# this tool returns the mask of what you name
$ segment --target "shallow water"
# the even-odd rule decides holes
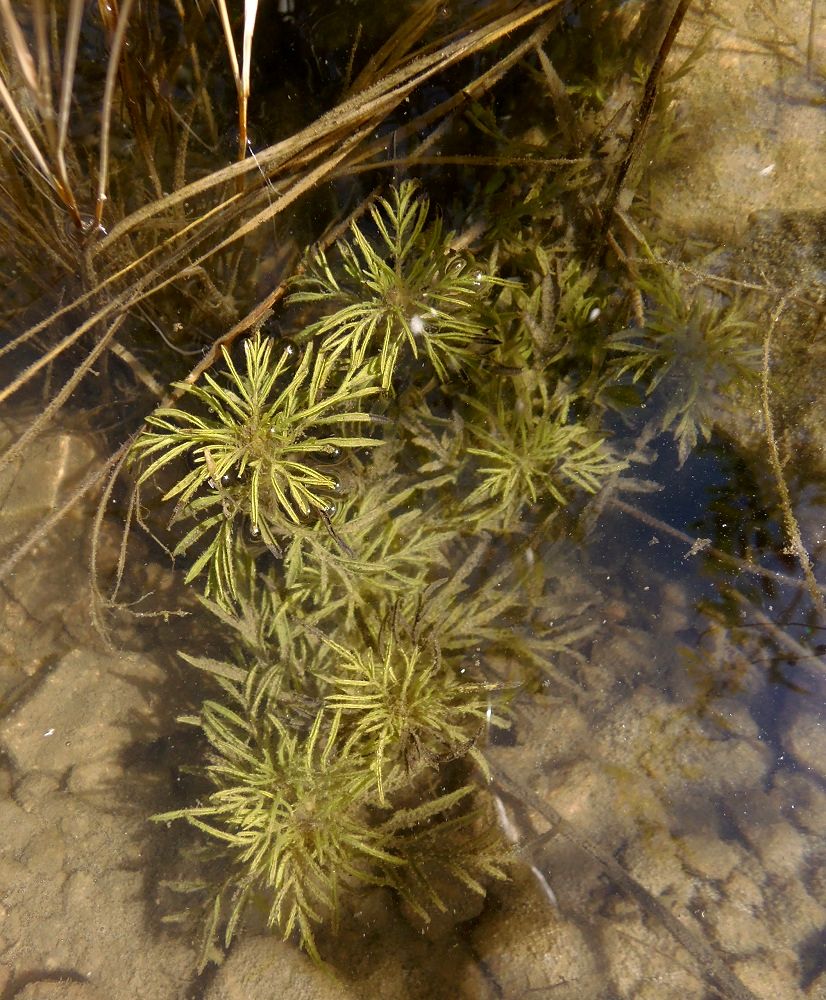
[[[586,541],[541,543],[515,557],[550,565],[557,580],[550,614],[566,616],[583,634],[578,644],[556,658],[539,690],[517,699],[513,732],[489,747],[500,824],[519,847],[510,882],[490,885],[485,901],[460,891],[427,927],[383,888],[363,892],[348,904],[338,935],[322,936],[322,951],[343,978],[336,984],[294,948],[250,926],[221,965],[196,974],[196,942],[190,927],[160,920],[176,911],[165,881],[191,876],[177,855],[189,832],[150,826],[145,817],[176,800],[197,750],[174,720],[195,698],[186,670],[175,665],[174,650],[186,641],[188,624],[138,618],[119,640],[132,654],[103,648],[88,618],[87,561],[91,506],[78,507],[4,580],[0,630],[3,769],[0,773],[0,994],[5,998],[232,998],[285,997],[490,998],[565,997],[604,1000],[826,997],[826,727],[823,723],[825,623],[788,546],[758,413],[732,415],[681,467],[669,437],[653,439],[643,473],[659,490],[598,496]],[[709,95],[739,71],[743,85],[761,81],[756,106],[716,116],[717,141],[702,149],[696,131],[672,184],[656,188],[675,229],[754,256],[745,216],[751,208],[801,212],[815,222],[824,209],[823,109],[787,100],[788,62],[751,55],[737,5],[719,3],[705,15],[719,30],[685,90],[685,113],[696,130],[705,127]],[[809,365],[775,388],[787,452],[801,460],[786,467],[793,505],[822,593],[826,523],[822,380],[817,364],[823,314],[805,343]],[[3,480],[0,536],[9,547],[101,458],[100,437],[69,428],[52,432]],[[149,544],[132,557],[147,566],[143,581],[171,604],[186,602],[176,574]],[[821,222],[807,245],[798,232],[781,260],[813,287],[823,276],[799,263],[818,258]],[[122,512],[115,508],[104,524],[104,559],[114,565]],[[31,414],[9,413],[2,434],[12,441]],[[790,30],[802,30],[809,6],[800,2],[789,17]],[[702,29],[698,14],[686,38]],[[718,27],[730,13],[736,28]]]

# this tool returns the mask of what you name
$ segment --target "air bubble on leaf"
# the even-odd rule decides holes
[[[339,508],[337,503],[330,499],[319,511],[327,520],[332,520],[337,513]]]
[[[326,477],[333,482],[324,486],[325,491],[328,491],[335,495],[339,496],[343,494],[344,490],[341,480],[335,473],[328,473]]]
[[[221,475],[219,483],[214,477],[210,476],[206,481],[209,488],[216,490],[223,489],[227,489],[235,483],[239,480],[232,472],[228,471]]]
[[[303,508],[296,503],[295,510],[299,523],[306,525],[311,525],[316,520],[317,514],[317,510],[311,507],[307,508]]]
[[[291,362],[295,362],[298,358],[300,354],[300,347],[290,338],[284,337],[280,339],[278,346],[281,348],[282,356]]]

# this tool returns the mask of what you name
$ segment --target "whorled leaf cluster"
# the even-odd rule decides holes
[[[415,184],[406,180],[372,207],[369,223],[356,223],[331,252],[310,254],[308,272],[294,283],[291,320],[298,330],[288,342],[257,332],[244,344],[243,359],[224,352],[224,370],[184,389],[182,405],[154,413],[133,451],[143,492],[157,480],[175,525],[186,526],[174,553],[187,564],[187,581],[206,575],[204,602],[225,626],[229,652],[219,658],[187,657],[222,690],[192,719],[209,744],[208,791],[201,800],[156,818],[186,820],[206,835],[229,866],[213,897],[205,954],[223,921],[227,944],[251,902],[284,937],[295,932],[314,955],[318,926],[335,919],[341,894],[359,885],[391,885],[423,916],[444,904],[439,889],[447,875],[477,892],[504,873],[509,851],[493,825],[484,745],[492,729],[508,727],[508,704],[516,689],[553,673],[552,657],[591,629],[542,563],[587,496],[621,475],[626,465],[616,431],[645,392],[654,393],[679,354],[679,323],[702,328],[695,371],[722,373],[731,348],[747,347],[746,328],[735,321],[701,322],[691,309],[685,315],[654,283],[646,331],[622,334],[624,305],[540,212],[533,232],[494,239],[487,258],[457,249]],[[678,405],[676,432],[683,441],[688,421],[707,417]]]
[[[680,463],[684,462],[697,443],[698,437],[709,439],[723,400],[733,402],[747,385],[756,383],[761,361],[761,347],[754,339],[754,325],[736,301],[722,307],[701,289],[692,293],[683,288],[676,276],[661,270],[641,285],[652,296],[654,304],[643,328],[622,331],[611,339],[611,350],[619,353],[621,361],[617,377],[630,374],[634,383],[644,383],[646,395],[659,405],[661,429],[672,433],[677,443]]]
[[[440,219],[428,224],[429,202],[409,181],[392,190],[389,199],[379,198],[369,211],[377,237],[374,245],[357,222],[351,225],[351,239],[338,243],[338,266],[332,266],[323,250],[317,250],[291,297],[293,302],[319,303],[331,311],[306,328],[302,337],[319,339],[323,353],[336,357],[343,354],[363,370],[377,367],[381,389],[388,390],[399,363],[425,356],[437,377],[443,381],[478,362],[483,349],[497,342],[490,334],[489,293],[504,282],[476,263],[469,254],[451,249],[453,234],[444,232]]]
[[[212,839],[223,875],[216,887],[204,941],[204,957],[208,957],[222,919],[224,944],[229,945],[247,905],[265,906],[267,924],[286,937],[296,930],[308,951],[318,959],[315,930],[323,922],[335,923],[341,893],[358,886],[383,885],[397,889],[425,918],[433,908],[444,908],[439,889],[446,875],[483,894],[486,879],[504,877],[508,852],[495,829],[484,787],[484,759],[478,746],[488,727],[508,725],[502,711],[509,692],[507,685],[470,679],[468,657],[442,654],[431,631],[412,633],[398,620],[371,623],[378,628],[366,637],[351,633],[346,646],[294,621],[302,637],[281,634],[282,643],[244,633],[244,620],[235,620],[244,651],[234,663],[188,656],[190,664],[212,675],[224,697],[205,700],[199,715],[181,719],[203,731],[210,751],[204,773],[211,787],[200,803],[156,816],[157,821],[185,820]],[[274,664],[254,655],[269,647],[270,655],[287,654],[286,642],[302,653],[302,673],[289,673],[288,656]],[[456,770],[446,789],[443,766],[451,764]]]

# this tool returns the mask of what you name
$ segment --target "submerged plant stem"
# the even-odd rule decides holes
[[[701,550],[721,562],[735,566],[742,571],[793,587],[802,588],[808,586],[808,580],[803,580],[751,563],[711,546],[706,546]],[[680,540],[693,547],[701,540],[682,531],[653,516],[633,505],[612,497],[610,505],[655,529]],[[822,596],[825,589],[815,581],[815,585]]]
[[[593,858],[602,866],[609,878],[639,904],[643,910],[653,914],[675,939],[697,962],[706,981],[730,1000],[757,1000],[755,994],[724,964],[710,945],[682,922],[611,856],[581,833],[546,801],[515,780],[502,767],[494,765],[491,769],[495,781],[544,818],[564,837]]]
[[[826,618],[826,601],[820,586],[815,576],[810,558],[802,540],[798,523],[793,510],[790,494],[785,478],[777,445],[770,405],[769,371],[772,336],[788,302],[785,295],[780,301],[772,316],[764,339],[761,384],[761,402],[771,465],[780,497],[784,524],[790,547],[800,563],[811,599],[821,614]]]

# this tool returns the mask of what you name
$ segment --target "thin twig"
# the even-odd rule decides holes
[[[87,493],[104,480],[110,470],[125,454],[131,441],[121,446],[105,463],[92,469],[62,505],[36,526],[29,534],[0,564],[0,579],[5,578],[23,557],[47,536],[52,529],[65,517]]]
[[[680,945],[696,960],[706,981],[730,1000],[758,1000],[755,996],[725,964],[711,946],[681,920],[634,878],[609,854],[604,853],[598,846],[580,832],[548,803],[513,779],[503,768],[492,764],[491,769],[494,779],[519,801],[532,808],[573,844],[596,860],[614,884],[637,902],[643,911],[657,919]]]
[[[703,547],[701,551],[721,562],[729,564],[743,572],[775,581],[782,584],[797,588],[806,588],[809,582],[746,561],[709,545]],[[615,498],[610,498],[609,505],[633,517],[652,528],[662,533],[678,539],[695,551],[701,540],[688,534],[626,502]],[[818,589],[825,592],[823,587]]]
[[[642,99],[635,120],[625,156],[616,175],[611,191],[602,210],[601,230],[595,245],[593,259],[600,259],[605,251],[607,233],[612,223],[615,209],[627,175],[634,158],[641,148],[646,129],[654,107],[660,78],[666,61],[692,0],[679,0],[646,81]]]
[[[798,523],[793,510],[791,498],[784,474],[777,445],[770,405],[769,377],[771,342],[774,331],[787,304],[787,298],[783,297],[772,315],[764,340],[761,380],[761,402],[770,460],[780,498],[783,515],[783,521],[790,547],[800,563],[811,598],[821,615],[826,616],[826,601],[816,579],[810,558],[802,540]]]
[[[129,533],[129,526],[135,513],[137,500],[136,488],[132,492],[119,548],[115,585],[111,599],[105,598],[98,585],[99,573],[98,566],[99,544],[103,522],[116,482],[137,433],[123,443],[111,462],[107,466],[108,476],[96,509],[91,534],[90,561],[90,576],[92,596],[91,619],[96,630],[107,645],[112,646],[102,613],[103,609],[111,606],[115,599],[120,585],[125,564]]]
[[[113,337],[126,318],[125,314],[121,314],[113,321],[59,391],[50,400],[47,406],[40,412],[36,418],[14,442],[12,446],[0,456],[0,471],[21,456],[30,443],[43,431],[71,396],[97,359],[111,343]]]
[[[104,206],[107,196],[109,157],[109,143],[112,107],[114,103],[114,89],[128,22],[134,0],[124,0],[112,40],[108,60],[103,100],[100,133],[100,147],[97,196],[95,210],[95,224],[99,226],[102,220]]]
[[[769,619],[756,605],[735,589],[731,589],[730,592],[740,605],[752,614],[761,627],[767,631],[779,646],[783,647],[796,661],[812,661],[818,666],[822,668],[826,667],[826,662],[823,657],[818,655],[800,644],[787,632]]]

